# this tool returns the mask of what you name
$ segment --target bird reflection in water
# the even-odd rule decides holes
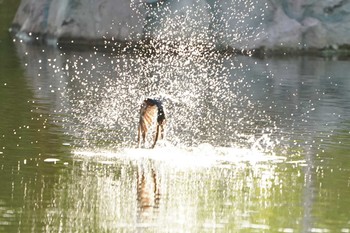
[[[160,189],[159,185],[160,181],[156,172],[153,168],[147,171],[139,167],[137,174],[137,197],[139,213],[140,222],[144,222],[150,219],[155,212],[158,212],[161,194],[160,193]]]

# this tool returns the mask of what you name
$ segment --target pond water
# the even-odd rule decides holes
[[[203,54],[188,50],[175,54],[159,51],[152,55],[124,54],[112,55],[106,52],[92,51],[65,51],[48,47],[32,46],[8,38],[1,50],[0,99],[0,232],[350,232],[350,94],[349,61],[314,57],[284,57],[264,59],[242,56],[226,56],[215,54]],[[140,103],[146,96],[157,96],[164,100],[168,120],[166,140],[153,150],[135,148]]]

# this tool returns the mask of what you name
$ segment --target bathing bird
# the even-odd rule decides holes
[[[145,144],[147,134],[152,126],[156,124],[156,132],[153,143],[151,148],[154,148],[159,138],[162,139],[164,138],[164,131],[166,120],[164,111],[163,104],[160,100],[151,98],[146,98],[141,105],[140,114],[140,116],[138,128],[138,147],[140,147],[141,141],[141,136],[142,138],[142,142],[144,146]]]

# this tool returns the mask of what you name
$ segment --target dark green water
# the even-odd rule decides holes
[[[53,48],[27,45],[11,39],[2,25],[0,45],[0,232],[350,232],[350,96],[349,61],[307,57],[260,60],[246,57],[203,57],[162,54],[152,57],[133,55],[109,56],[103,53],[62,51]],[[134,149],[136,135],[137,115],[140,101],[147,95],[166,95],[168,119],[168,143],[154,150]],[[10,17],[1,13],[1,17],[10,22]]]

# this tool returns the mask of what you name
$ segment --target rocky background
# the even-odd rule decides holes
[[[96,0],[22,0],[12,24],[12,32],[18,37],[24,40],[31,41],[39,40],[48,43],[57,44],[57,42],[96,43],[103,41],[132,42],[139,42],[149,39],[160,41],[171,41],[179,44],[200,44],[210,45],[222,48],[232,48],[242,50],[258,49],[288,51],[305,51],[325,49],[337,50],[342,49],[347,49],[350,44],[350,0],[235,0],[231,1],[223,0]]]

